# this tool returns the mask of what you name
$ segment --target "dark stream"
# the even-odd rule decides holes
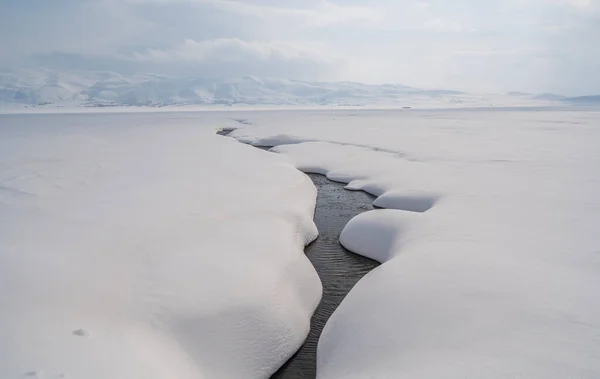
[[[309,174],[318,190],[318,195],[315,216],[315,222],[319,231],[319,238],[305,249],[306,254],[314,266],[322,282],[323,288],[323,297],[311,320],[311,328],[308,336],[304,344],[294,356],[271,377],[277,379],[307,379],[316,377],[316,353],[318,340],[325,324],[331,315],[354,285],[366,274],[379,265],[376,261],[352,253],[341,246],[339,242],[339,236],[342,230],[349,220],[360,213],[374,209],[372,205],[374,197],[363,192],[345,190],[343,184],[332,182],[322,175]]]
[[[343,248],[339,242],[340,233],[347,223],[355,216],[366,211],[373,210],[373,204],[374,197],[362,191],[346,191],[343,184],[328,180],[325,176],[316,174],[308,174],[318,190],[318,195],[314,220],[319,231],[319,237],[305,249],[305,253],[314,266],[319,276],[323,286],[323,295],[321,301],[311,319],[311,328],[306,340],[297,353],[288,360],[271,378],[276,379],[311,379],[316,377],[316,356],[318,340],[325,324],[329,318],[355,284],[365,275],[380,264],[378,262],[353,253]],[[218,133],[226,136],[232,130],[223,130]]]

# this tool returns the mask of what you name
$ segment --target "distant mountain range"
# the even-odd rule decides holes
[[[571,97],[564,99],[566,101],[574,104],[591,105],[596,105],[600,104],[600,95],[594,95],[590,96],[587,96]]]
[[[0,71],[0,109],[10,107],[99,107],[122,106],[148,106],[153,107],[199,105],[233,105],[240,104],[273,106],[286,105],[301,106],[324,105],[353,106],[386,105],[404,107],[424,104],[444,106],[478,106],[517,105],[521,103],[539,104],[545,102],[559,102],[577,104],[600,104],[600,96],[590,96],[570,98],[552,94],[530,95],[518,92],[512,92],[503,96],[488,96],[467,94],[457,91],[420,89],[402,85],[371,85],[349,82],[332,83],[299,81],[275,78],[258,78],[250,76],[227,79],[215,79],[176,77],[152,74],[139,74],[127,76],[111,72],[58,72],[47,70],[19,70],[15,71]]]
[[[559,101],[567,103],[583,105],[600,105],[600,95],[584,96],[572,97],[568,97],[560,95],[552,94],[540,94],[535,96],[535,98],[540,100]]]

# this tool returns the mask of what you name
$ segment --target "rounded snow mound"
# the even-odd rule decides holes
[[[410,240],[421,222],[419,213],[407,212],[388,209],[384,209],[366,212],[359,215],[350,220],[343,230],[340,236],[340,243],[347,249],[353,252],[378,261],[383,263],[395,257],[401,246]]]
[[[414,191],[410,192],[406,191],[395,191],[386,193],[379,197],[374,201],[373,205],[379,208],[403,210],[413,212],[425,212],[433,207],[440,197],[438,194]]]

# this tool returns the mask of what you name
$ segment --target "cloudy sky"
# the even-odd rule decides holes
[[[581,95],[600,92],[600,0],[221,0],[0,0],[0,67],[40,66],[57,70],[111,70],[126,73],[143,72],[206,77],[229,77],[247,75],[284,77],[295,79],[334,81],[347,80],[371,83],[400,83],[419,87],[453,89],[482,92],[501,92],[513,90]]]

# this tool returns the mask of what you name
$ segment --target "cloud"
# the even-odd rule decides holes
[[[147,49],[140,51],[113,55],[64,53],[36,54],[27,59],[26,67],[43,67],[61,72],[70,71],[108,71],[128,75],[139,73],[153,73],[179,77],[216,78],[224,79],[244,76],[277,77],[305,80],[323,79],[329,80],[344,79],[335,75],[345,64],[344,60],[319,52],[316,46],[304,47],[280,43],[250,42],[237,39],[222,39],[203,41],[187,40],[175,47],[166,49]]]
[[[447,20],[444,20],[439,18],[435,18],[425,22],[425,28],[437,31],[448,32],[461,32],[466,30],[460,23]]]
[[[205,41],[185,40],[181,45],[168,49],[148,49],[144,51],[120,56],[125,61],[140,63],[143,66],[164,72],[215,77],[224,77],[250,75],[261,76],[282,76],[295,79],[317,78],[326,75],[332,75],[335,68],[340,68],[344,63],[341,59],[330,56],[314,47],[306,47],[290,44],[259,41],[246,41],[236,38],[222,38]]]
[[[598,4],[596,1],[592,0],[560,0],[558,1],[562,3],[565,5],[570,6],[577,9],[586,11],[593,10],[597,9]]]
[[[600,73],[592,68],[600,65],[600,47],[593,38],[600,34],[600,0],[383,0],[54,0],[0,1],[0,60],[3,65],[20,66],[27,62],[31,65],[61,69],[99,69],[132,72],[155,72],[173,75],[221,76],[280,76],[303,79],[364,81],[373,83],[392,82],[422,87],[453,88],[464,90],[504,91],[506,85],[533,92],[538,88],[544,91],[591,92],[597,89]]]
[[[200,6],[210,6],[216,9],[245,15],[263,19],[294,19],[311,26],[326,26],[334,24],[367,21],[376,21],[382,18],[382,14],[381,10],[373,7],[340,5],[329,1],[319,1],[308,7],[290,7],[282,6],[281,2],[273,2],[272,4],[256,3],[249,1],[221,0],[125,0],[134,4],[184,4]],[[307,3],[312,4],[308,0]]]
[[[319,60],[320,54],[311,50],[292,45],[264,42],[250,42],[241,40],[237,38],[221,38],[219,39],[204,41],[197,41],[189,39],[182,44],[172,49],[164,50],[149,49],[145,52],[132,54],[137,59],[146,61],[169,62],[204,62],[213,60],[217,60],[227,62],[246,62],[250,60],[266,61],[273,60],[278,60],[286,62],[292,61],[298,59],[312,59]]]

